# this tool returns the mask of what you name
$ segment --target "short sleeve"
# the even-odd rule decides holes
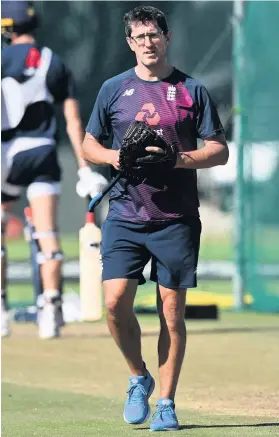
[[[207,90],[204,86],[200,86],[198,93],[198,107],[196,120],[196,124],[197,134],[199,138],[204,139],[223,133],[224,133],[224,129],[220,120],[216,107],[209,94]]]
[[[111,125],[107,108],[108,108],[108,100],[105,83],[103,84],[99,92],[93,108],[93,110],[86,128],[86,131],[97,139],[102,141],[108,139],[110,135],[111,131]]]
[[[46,79],[48,88],[50,92],[53,96],[56,103],[61,103],[68,98],[76,98],[76,86],[74,78],[71,71],[67,68],[60,58],[55,54],[53,54],[49,69],[47,75]]]

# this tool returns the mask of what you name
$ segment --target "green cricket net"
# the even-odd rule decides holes
[[[279,59],[278,52],[279,30],[278,22],[279,12],[279,2],[245,2],[244,6],[242,24],[242,76],[240,80],[241,117],[242,139],[244,148],[243,173],[243,229],[244,287],[247,292],[252,295],[252,307],[258,311],[273,312],[279,312]]]

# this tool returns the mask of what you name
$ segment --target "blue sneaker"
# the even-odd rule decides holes
[[[155,387],[155,382],[153,378],[147,370],[146,376],[133,376],[129,378],[130,386],[128,390],[127,389],[128,397],[124,406],[124,413],[123,415],[125,422],[132,424],[141,424],[147,421],[150,415],[150,407],[148,403],[148,400],[152,393]]]
[[[157,404],[157,409],[152,418],[150,426],[150,431],[174,431],[179,429],[178,419],[175,412],[175,407],[174,403],[171,399],[165,398],[160,398]]]

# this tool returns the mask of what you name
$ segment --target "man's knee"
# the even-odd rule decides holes
[[[38,257],[38,263],[40,264],[44,264],[50,261],[55,261],[61,263],[63,263],[62,262],[64,258],[63,253],[61,250],[57,250],[59,251],[39,252]]]
[[[108,314],[115,315],[120,312],[121,308],[121,306],[119,300],[116,296],[105,296],[105,303]]]
[[[32,239],[37,241],[38,245],[38,251],[37,260],[39,264],[44,264],[50,261],[54,261],[62,263],[64,257],[61,248],[60,250],[60,245],[57,233],[56,231],[48,231],[46,232],[34,232],[31,237]]]
[[[166,326],[167,324],[168,330],[175,331],[182,330],[185,324],[184,317],[185,309],[184,307],[184,310],[179,310],[173,306],[171,305],[165,305],[163,309],[163,316]]]
[[[104,295],[105,297],[105,303],[107,311],[111,314],[115,315],[121,312],[125,309],[125,300],[123,297],[123,292],[120,291],[122,290],[116,290],[112,288],[111,288],[109,292],[108,288]]]
[[[174,290],[162,299],[162,304],[158,308],[159,314],[162,324],[166,324],[169,330],[178,331],[184,330],[185,324],[185,300],[183,295],[179,294],[181,292]]]
[[[107,310],[110,314],[116,315],[120,313],[123,314],[131,312],[133,309],[133,303],[137,285],[137,281],[124,279],[113,279],[104,281],[104,293],[105,303]]]

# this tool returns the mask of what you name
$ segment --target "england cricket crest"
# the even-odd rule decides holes
[[[175,101],[176,97],[176,93],[177,91],[175,86],[171,85],[172,86],[168,86],[167,95],[167,100],[170,101]]]

